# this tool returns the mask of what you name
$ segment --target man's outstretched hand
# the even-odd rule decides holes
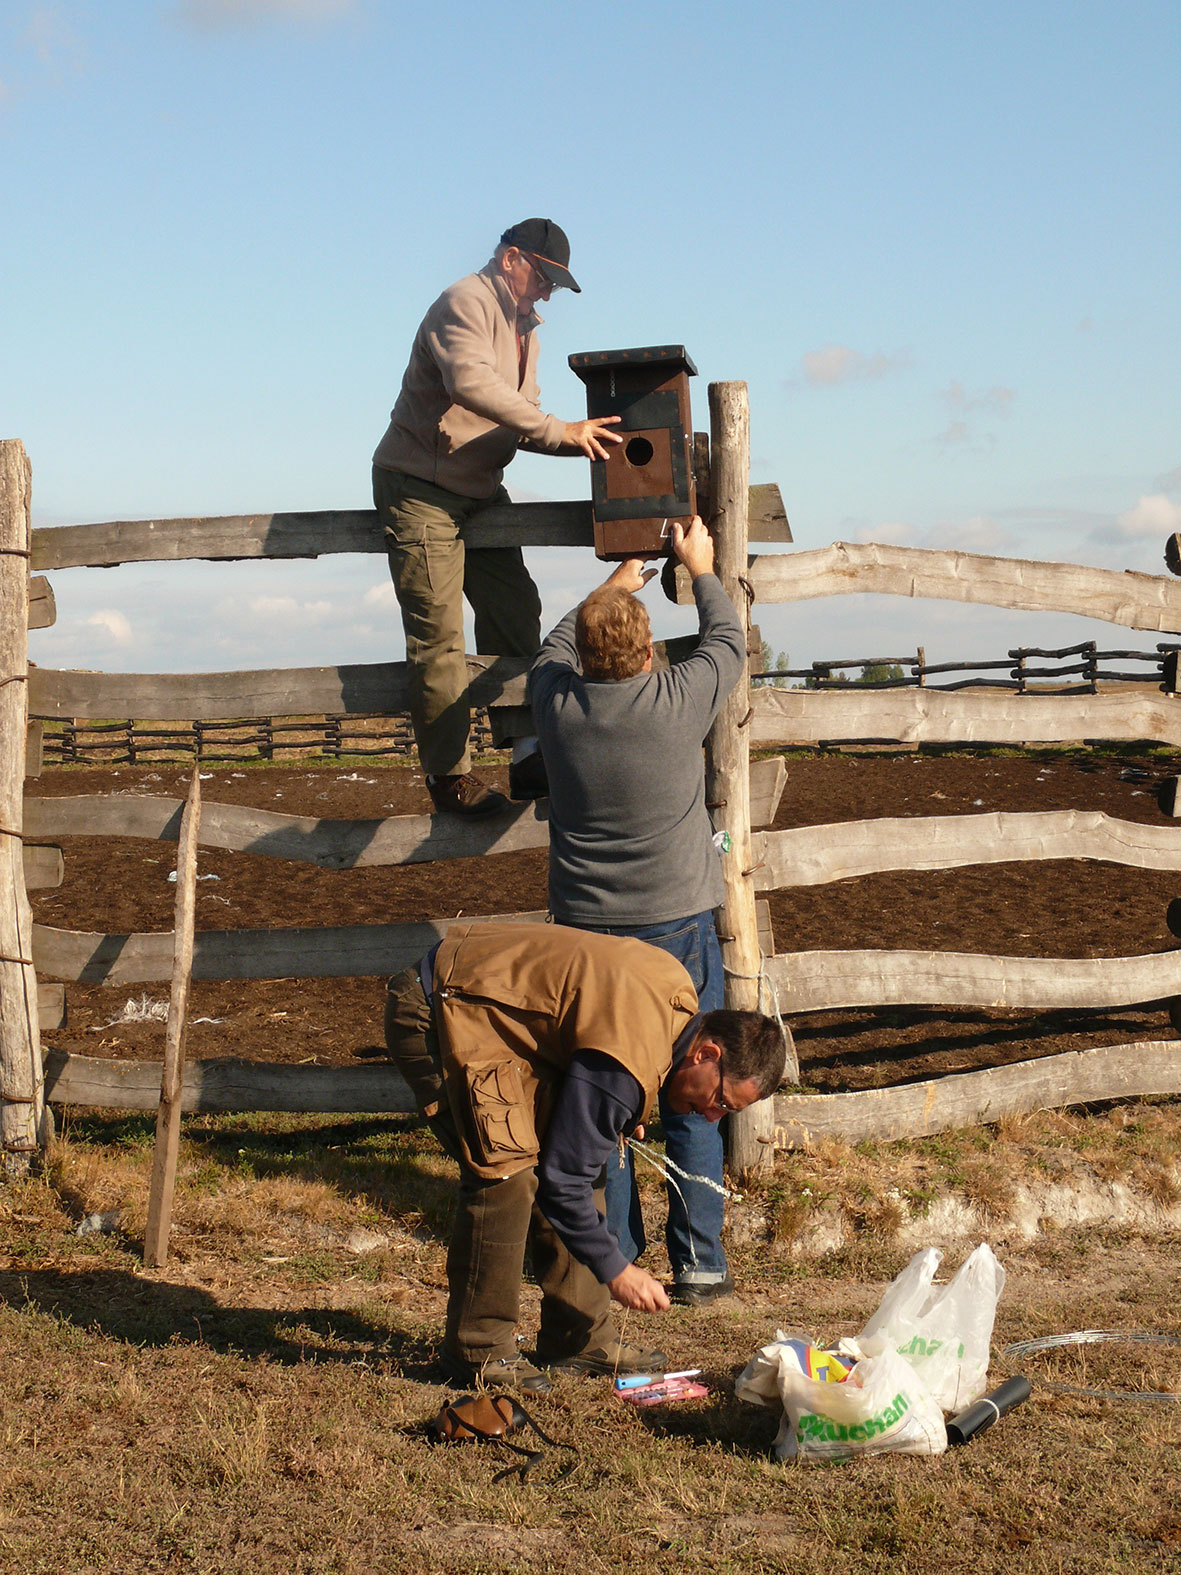
[[[637,1311],[652,1312],[667,1310],[671,1304],[662,1284],[635,1264],[630,1264],[607,1284],[612,1298],[624,1307]]]
[[[640,591],[659,571],[657,567],[645,568],[646,559],[636,557],[624,560],[608,577],[605,584],[633,593]]]
[[[608,429],[622,420],[620,416],[607,416],[566,423],[563,442],[573,448],[579,449],[590,459],[607,459],[609,451],[603,443],[616,444],[622,442],[622,436]]]
[[[670,535],[674,555],[686,568],[694,579],[700,575],[714,572],[714,543],[700,516],[694,516],[687,528],[675,521],[671,527]]]

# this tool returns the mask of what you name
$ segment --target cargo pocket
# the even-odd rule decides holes
[[[487,1065],[469,1064],[465,1069],[467,1090],[471,1114],[471,1135],[475,1159],[486,1166],[509,1161],[532,1160],[537,1156],[538,1146],[531,1105],[526,1101],[519,1070],[515,1063],[498,1061]]]

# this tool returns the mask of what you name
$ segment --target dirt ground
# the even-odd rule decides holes
[[[916,874],[888,874],[769,894],[776,949],[900,947],[1063,958],[1136,955],[1175,947],[1165,916],[1179,884],[1175,875],[1079,861],[1048,861]],[[878,817],[1088,808],[1125,820],[1172,825],[1157,805],[1157,787],[1181,769],[1179,755],[1079,749],[1036,753],[792,753],[776,828]],[[201,851],[197,929],[397,922],[467,914],[512,913],[545,907],[545,851],[386,869],[328,871],[260,856]],[[1111,1011],[1026,1013],[905,1009],[824,1012],[793,1021],[805,1085],[821,1091],[847,1090],[1173,1033],[1165,1003]],[[195,982],[190,1007],[187,1055],[344,1064],[381,1054],[382,979]],[[171,929],[176,845],[128,839],[65,838],[66,874],[61,888],[32,894],[36,920],[68,929],[121,932]],[[211,765],[203,776],[203,798],[331,819],[421,813],[430,808],[420,774],[402,761],[325,763],[314,758],[287,766]],[[69,985],[67,1027],[45,1035],[46,1045],[92,1055],[160,1055],[160,1026],[115,1023],[131,990]],[[30,791],[45,796],[111,792],[184,796],[189,770],[168,762],[144,767],[50,767]],[[488,779],[505,786],[506,766],[493,762],[482,768]],[[142,991],[151,1000],[167,997],[163,984]]]

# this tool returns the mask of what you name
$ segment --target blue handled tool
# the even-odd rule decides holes
[[[671,1380],[692,1378],[700,1374],[701,1369],[690,1369],[660,1374],[632,1374],[616,1378],[614,1387],[618,1391],[640,1388]]]

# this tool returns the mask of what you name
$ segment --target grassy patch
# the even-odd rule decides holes
[[[995,1131],[875,1146],[832,1143],[781,1158],[771,1178],[735,1213],[731,1258],[741,1295],[709,1309],[677,1309],[653,1323],[630,1314],[624,1336],[660,1340],[673,1363],[704,1368],[711,1394],[699,1402],[645,1412],[621,1405],[602,1381],[566,1379],[531,1407],[545,1429],[581,1449],[579,1471],[555,1491],[546,1479],[494,1484],[502,1459],[494,1448],[430,1445],[422,1428],[446,1394],[435,1361],[445,1292],[444,1255],[453,1173],[421,1131],[405,1121],[242,1116],[185,1120],[171,1264],[149,1275],[138,1256],[151,1152],[144,1118],[76,1118],[55,1150],[50,1175],[0,1193],[0,1504],[0,1567],[41,1575],[198,1571],[286,1575],[549,1571],[595,1575],[635,1561],[656,1572],[871,1571],[1166,1571],[1181,1548],[1174,1488],[1181,1459],[1181,1408],[1066,1393],[1063,1388],[1163,1388],[1181,1383],[1176,1350],[1133,1345],[1038,1356],[1034,1398],[967,1449],[931,1461],[876,1457],[839,1470],[781,1467],[768,1456],[777,1418],[733,1400],[733,1375],[780,1326],[823,1340],[857,1331],[910,1253],[896,1242],[896,1211],[962,1184],[1003,1212],[1004,1186],[1073,1151],[1114,1163],[1148,1188],[1176,1140],[1174,1106],[1146,1104],[1109,1112],[1026,1117]],[[1010,1273],[994,1346],[1073,1327],[1175,1328],[1176,1241],[1050,1230],[1021,1253],[1000,1251]],[[848,1245],[817,1262],[789,1250],[803,1228],[831,1208],[859,1220]],[[75,1235],[84,1215],[114,1209],[121,1218],[113,1235]],[[642,1177],[651,1237],[660,1236],[660,1182]],[[526,1291],[526,1332],[535,1328],[536,1292]]]

